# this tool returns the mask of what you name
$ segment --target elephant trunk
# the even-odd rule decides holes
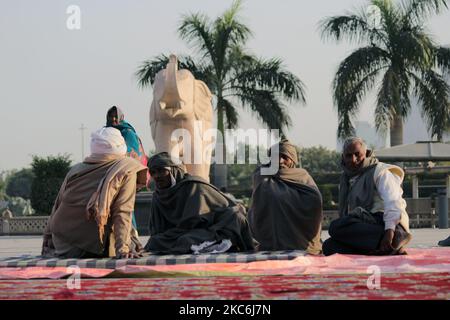
[[[162,110],[169,108],[181,108],[184,104],[179,93],[177,83],[177,78],[178,66],[177,57],[174,55],[170,55],[169,59],[169,63],[167,64],[166,71],[164,87],[164,93],[159,103]]]

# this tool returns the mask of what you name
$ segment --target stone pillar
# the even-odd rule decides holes
[[[10,219],[12,219],[13,215],[11,211],[8,209],[7,209],[1,214],[0,219],[2,219],[2,225],[1,223],[2,229],[1,231],[0,229],[1,234],[5,235],[9,235],[10,231]]]
[[[450,199],[450,173],[447,177],[447,198]]]
[[[442,229],[448,229],[448,205],[447,190],[441,188],[438,192],[438,203],[439,213],[438,211],[439,219],[439,228]]]
[[[413,175],[412,178],[412,198],[414,199],[418,199],[419,197],[419,183],[417,175]]]
[[[3,219],[2,228],[3,226],[2,230],[3,229],[2,231],[3,235],[9,235],[10,233],[10,226],[9,219]]]

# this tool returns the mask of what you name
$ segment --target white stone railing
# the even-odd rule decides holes
[[[32,217],[22,217],[4,218],[0,218],[0,235],[41,235],[44,231],[48,220],[48,216],[34,216]]]
[[[0,235],[41,235],[44,231],[48,220],[48,216],[33,216],[29,217],[0,218]],[[423,228],[438,227],[438,218],[433,209],[426,203],[419,203],[415,204],[409,203],[407,210],[409,215],[411,228]],[[135,213],[138,224],[138,228],[143,235],[145,235],[148,227],[148,217],[150,208],[149,203],[151,200],[151,195],[147,194],[141,194],[136,202]],[[332,210],[324,211],[324,216],[322,226],[324,230],[328,229],[329,225],[334,219],[338,218],[338,211]]]

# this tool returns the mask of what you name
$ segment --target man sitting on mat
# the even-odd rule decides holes
[[[331,238],[326,240],[323,244],[323,253],[328,256],[335,253],[348,254],[379,255],[406,254],[404,247],[412,239],[409,230],[409,220],[406,210],[406,202],[402,197],[403,191],[401,186],[404,176],[404,172],[400,167],[380,162],[374,156],[372,151],[367,149],[365,142],[360,138],[356,137],[345,140],[342,156],[342,172],[339,191],[339,218],[331,223],[328,231]]]
[[[320,192],[312,178],[305,169],[296,168],[298,161],[296,148],[287,140],[283,140],[278,144],[279,156],[279,170],[274,174],[265,176],[261,166],[253,173],[253,186],[252,203],[249,213],[249,219],[252,232],[255,238],[260,244],[260,250],[305,250],[311,254],[321,254],[321,224],[323,216],[322,209],[322,198]],[[271,167],[273,160],[270,165],[265,167]]]
[[[187,174],[183,165],[178,165],[166,151],[155,155],[150,158],[148,165],[150,173],[156,184],[156,189],[153,194],[149,227],[151,236],[145,247],[146,250],[156,253],[183,254],[190,253],[216,253],[230,251],[254,251],[255,243],[251,235],[247,220],[245,216],[245,208],[201,178]]]
[[[119,130],[111,127],[105,127],[93,133],[91,137],[91,155],[70,169],[60,189],[45,231],[42,250],[43,256],[52,256],[64,258],[96,258],[107,257],[130,258],[139,257],[142,247],[132,230],[132,213],[134,208],[136,189],[145,186],[147,177],[147,168],[134,159],[126,157],[127,147]]]

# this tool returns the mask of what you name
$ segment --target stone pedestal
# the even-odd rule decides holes
[[[417,175],[413,175],[412,178],[412,198],[414,199],[418,199],[419,197],[419,183]]]
[[[446,180],[447,184],[447,189],[446,187],[447,193],[447,198],[450,199],[450,175],[448,175]]]
[[[438,196],[438,208],[439,224],[439,228],[442,229],[448,229],[448,219],[449,217],[448,212],[448,208],[449,200],[447,197],[447,190],[443,189],[439,191]]]

